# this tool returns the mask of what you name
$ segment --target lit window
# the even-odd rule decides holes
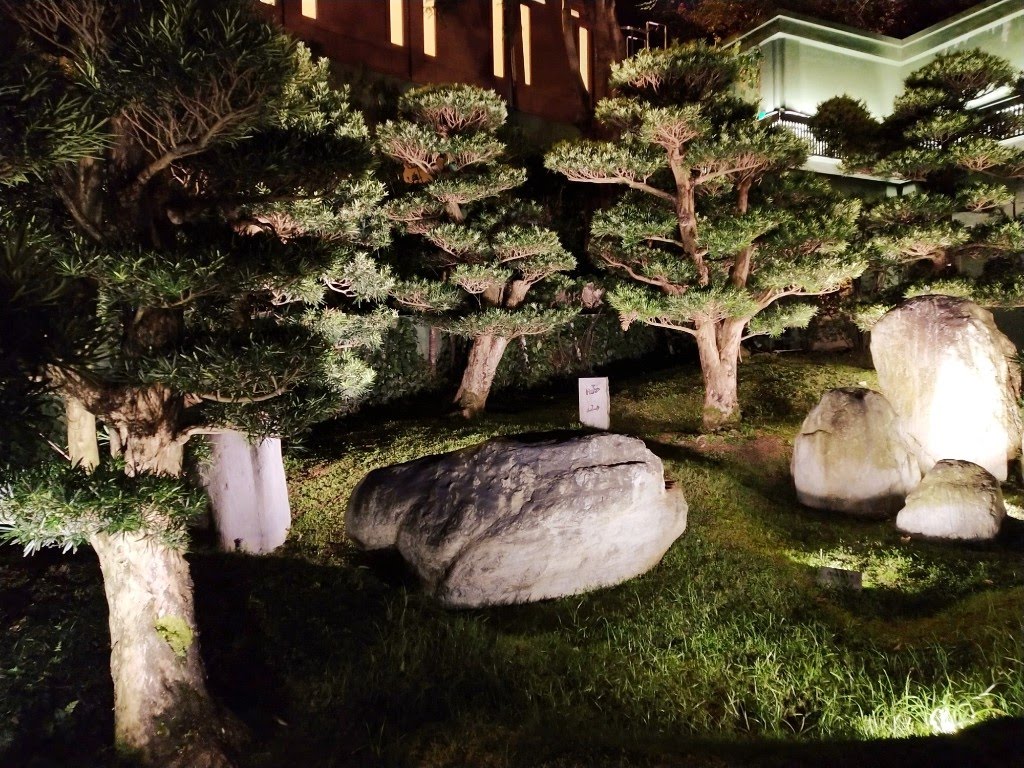
[[[520,12],[521,34],[523,48],[523,83],[530,86],[532,78],[532,63],[531,24],[530,7],[526,5],[520,5]]]
[[[582,80],[586,89],[590,92],[591,86],[590,59],[590,47],[589,32],[586,28],[581,26],[579,29],[579,41],[578,45],[579,61],[579,67]]]
[[[393,45],[404,46],[405,42],[404,35],[404,0],[390,0],[389,4],[390,24],[390,41]]]
[[[492,0],[492,39],[493,61],[493,72],[495,77],[502,79],[505,75],[505,54],[504,31],[504,0]]]
[[[302,0],[301,7],[301,12],[303,16],[313,19],[317,19],[317,0]]]
[[[424,39],[423,46],[425,55],[433,57],[437,55],[437,40],[435,0],[424,0],[423,5],[423,29]]]
[[[274,5],[276,4],[276,0],[261,0],[262,4]]]

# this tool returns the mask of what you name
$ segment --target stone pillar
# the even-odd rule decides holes
[[[225,551],[239,550],[256,554],[270,552],[284,543],[291,522],[290,509],[280,439],[268,438],[257,444],[251,444],[243,433],[230,432],[210,436],[212,453],[203,473],[203,481],[209,495],[220,546]]]

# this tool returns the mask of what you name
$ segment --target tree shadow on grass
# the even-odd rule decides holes
[[[560,766],[620,765],[827,766],[858,768],[867,765],[1013,765],[1021,750],[1021,721],[989,724],[956,737],[888,742],[786,743],[775,741],[708,741],[686,736],[648,740],[649,727],[590,709],[586,693],[573,694],[575,712],[566,712],[534,700],[532,657],[554,674],[547,654],[568,652],[548,643],[549,633],[566,624],[586,624],[616,610],[657,585],[605,590],[584,598],[481,611],[447,611],[408,589],[407,578],[393,560],[358,559],[349,567],[326,566],[299,559],[202,553],[191,556],[204,655],[213,692],[249,725],[252,740],[241,764],[263,768],[421,764],[422,750],[412,753],[413,745],[467,741],[469,753],[449,759],[434,753],[432,765]],[[89,552],[71,560],[71,580],[49,570],[60,558],[32,576],[41,589],[32,601],[15,592],[5,604],[25,615],[34,607],[32,635],[44,636],[47,625],[67,612],[80,613],[76,636],[90,641],[65,648],[64,672],[41,668],[30,695],[62,704],[69,673],[81,685],[107,693],[82,693],[73,734],[81,737],[71,750],[68,738],[48,741],[40,731],[28,732],[1,754],[0,763],[44,767],[110,764],[109,678],[101,582]],[[503,734],[484,744],[464,732],[472,729]],[[63,605],[56,598],[63,592],[77,601]],[[525,659],[508,647],[521,642]],[[18,632],[29,632],[30,622],[23,622]]]
[[[800,743],[754,738],[741,741],[730,741],[694,738],[662,738],[641,736],[636,740],[609,734],[607,738],[600,737],[586,745],[566,746],[564,755],[547,754],[543,760],[518,762],[513,765],[545,767],[576,765],[594,768],[601,766],[646,766],[664,768],[904,768],[911,765],[932,768],[1004,768],[1017,764],[1024,745],[1024,718],[1007,717],[989,721],[966,729],[955,735],[856,741],[809,741]],[[536,749],[544,755],[544,744],[537,744]]]
[[[105,599],[97,559],[87,547],[72,555],[50,549],[26,558],[16,546],[0,546],[0,743],[0,765],[28,768],[70,768],[74,766],[94,766],[108,762],[113,732],[113,692],[109,668],[110,652]]]
[[[711,469],[719,469],[726,471],[727,463],[722,459],[688,447],[657,440],[645,438],[638,434],[636,436],[643,440],[648,449],[663,460],[689,464]]]

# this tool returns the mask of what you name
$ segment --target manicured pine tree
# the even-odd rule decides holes
[[[1015,305],[1024,297],[1024,280],[1020,276],[1018,257],[1024,246],[1024,220],[1012,216],[1013,185],[1024,177],[1024,149],[1008,145],[999,139],[1024,132],[1024,117],[1005,110],[976,108],[972,104],[1001,90],[1020,92],[1024,76],[1005,60],[977,49],[943,54],[910,75],[889,116],[879,122],[869,114],[864,103],[843,95],[822,103],[810,124],[818,137],[830,145],[849,168],[914,182],[915,192],[882,201],[867,208],[861,222],[871,264],[868,295],[881,302],[861,310],[859,323],[866,328],[902,296],[942,293],[973,298],[986,305]],[[975,275],[983,265],[985,271],[978,280],[962,268],[973,262]]]
[[[455,399],[466,418],[483,411],[501,358],[510,341],[524,336],[544,334],[571,320],[575,312],[528,301],[530,291],[537,283],[576,266],[573,257],[562,247],[555,232],[540,225],[541,212],[504,194],[525,182],[525,172],[504,162],[505,146],[496,134],[507,118],[507,109],[495,93],[466,85],[417,87],[400,99],[400,119],[382,124],[377,131],[378,151],[403,165],[402,179],[411,189],[388,204],[387,215],[421,247],[397,267],[407,278],[398,282],[393,294],[400,305],[423,314],[433,326],[471,339],[469,358]]]
[[[760,334],[778,335],[786,328],[805,326],[814,308],[787,298],[825,294],[841,287],[863,271],[864,261],[846,251],[860,204],[836,197],[825,185],[786,172],[804,162],[807,147],[793,134],[755,119],[757,104],[741,95],[753,80],[753,60],[732,50],[691,43],[662,50],[646,50],[614,67],[610,83],[616,95],[597,104],[597,117],[612,139],[569,141],[556,146],[546,158],[546,165],[577,182],[620,186],[628,190],[614,206],[598,213],[593,221],[591,253],[596,262],[629,280],[609,297],[625,328],[637,321],[690,334],[697,342],[705,388],[703,428],[713,430],[738,421],[737,366],[742,340]]]
[[[68,404],[71,450],[64,465],[13,473],[0,503],[3,536],[26,547],[91,545],[99,557],[109,608],[116,744],[144,764],[166,766],[228,766],[225,736],[232,729],[207,692],[197,637],[190,575],[183,553],[186,520],[200,502],[180,479],[184,444],[193,436],[233,428],[254,435],[285,434],[325,415],[366,387],[372,374],[350,351],[379,337],[385,314],[358,316],[327,305],[328,293],[349,300],[387,296],[389,281],[370,256],[389,236],[377,209],[384,189],[365,176],[372,157],[366,127],[343,93],[329,87],[326,63],[313,63],[307,51],[258,18],[247,0],[200,4],[189,0],[42,0],[4,3],[2,19],[18,40],[0,69],[0,237],[4,239],[3,289],[21,301],[7,318],[26,343],[4,345],[6,379],[12,370],[39,377]],[[115,459],[97,466],[95,418],[104,424]]]

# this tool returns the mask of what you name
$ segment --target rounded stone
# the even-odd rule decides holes
[[[961,459],[981,465],[1001,481],[1006,479],[1008,462],[1021,454],[1022,424],[1018,403],[1021,389],[1021,376],[1013,343],[999,331],[990,312],[967,300],[946,296],[926,296],[910,299],[886,314],[872,329],[870,349],[881,390],[919,446],[922,471],[927,471],[940,459]]]
[[[996,537],[1006,516],[1005,505],[998,480],[989,472],[979,465],[964,460],[940,460],[925,476],[919,486],[907,498],[905,507],[897,514],[896,525],[901,531],[933,538],[964,540],[989,540]]]
[[[805,419],[794,442],[791,470],[799,502],[807,506],[871,517],[884,517],[894,515],[903,505],[906,496],[920,481],[921,475],[916,456],[917,450],[913,440],[902,427],[896,414],[884,396],[872,390],[852,387],[828,390]]]
[[[466,607],[525,602],[570,595],[619,583],[652,569],[685,528],[687,507],[680,490],[666,489],[662,461],[636,438],[604,433],[568,438],[500,438],[466,449],[375,470],[365,477],[353,492],[346,516],[347,534],[366,549],[397,548],[431,593],[447,606]]]

